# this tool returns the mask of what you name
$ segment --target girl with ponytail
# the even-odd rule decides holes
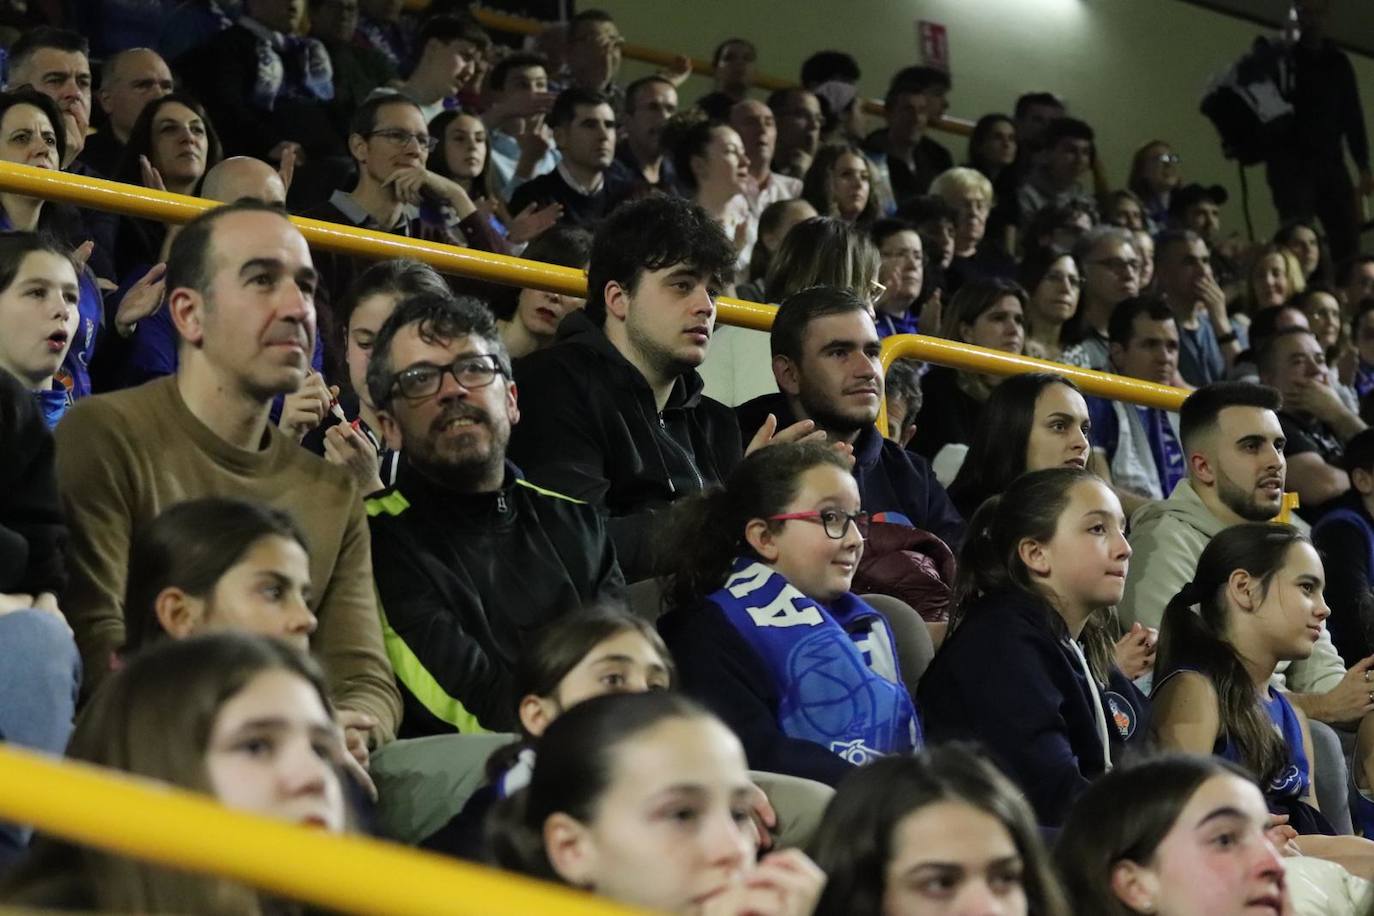
[[[1228,527],[1214,537],[1200,556],[1194,577],[1168,604],[1163,619],[1154,692],[1154,735],[1159,744],[1169,749],[1221,756],[1246,768],[1258,781],[1272,812],[1287,815],[1304,854],[1335,859],[1365,877],[1374,876],[1374,844],[1359,838],[1330,836],[1334,831],[1317,808],[1313,778],[1311,741],[1304,715],[1270,682],[1280,661],[1309,658],[1330,611],[1323,598],[1324,573],[1321,561],[1307,537],[1291,526],[1274,523],[1247,523]],[[1367,787],[1367,775],[1359,773],[1356,781],[1363,792]],[[1367,729],[1361,728],[1360,744],[1368,744]]]
[[[972,740],[983,744],[1029,798],[1041,826],[1059,826],[1075,798],[1097,777],[1119,762],[1127,744],[1145,736],[1146,699],[1115,666],[1102,618],[1121,598],[1131,550],[1124,536],[1125,521],[1118,498],[1097,476],[1081,468],[1063,467],[1029,472],[1013,480],[1002,495],[986,501],[974,516],[960,558],[949,634],[920,682],[920,702],[932,740]]]
[[[798,849],[773,852],[757,861],[758,841],[749,817],[753,791],[739,739],[717,718],[692,701],[669,691],[597,696],[566,711],[549,725],[539,743],[540,762],[528,786],[501,802],[490,818],[490,843],[496,864],[528,875],[569,884],[630,905],[661,912],[713,916],[807,916],[813,911],[825,879],[823,873]]]
[[[662,567],[675,570],[664,582],[667,612],[659,628],[678,665],[682,688],[707,704],[741,737],[752,768],[835,784],[854,766],[885,755],[913,751],[921,742],[916,708],[900,676],[892,633],[881,615],[848,590],[863,549],[868,522],[848,462],[825,443],[805,442],[770,446],[745,457],[722,488],[681,504]]]

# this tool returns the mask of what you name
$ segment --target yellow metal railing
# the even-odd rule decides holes
[[[35,826],[40,832],[155,864],[220,876],[281,896],[341,912],[404,916],[484,916],[495,913],[533,913],[569,916],[637,913],[604,899],[530,879],[362,837],[334,835],[233,811],[202,795],[83,763],[56,760],[0,742],[0,817]]]
[[[291,217],[308,241],[319,248],[372,259],[408,257],[427,263],[439,271],[476,279],[585,297],[587,289],[584,271],[300,217]],[[996,375],[1035,371],[1054,371],[1073,378],[1085,392],[1102,397],[1175,410],[1187,392],[1183,390],[920,335],[900,335],[884,341],[885,365],[899,356],[909,356],[964,370]],[[103,180],[0,161],[0,190],[169,223],[184,223],[217,202]],[[717,319],[722,323],[764,331],[771,329],[775,306],[721,297]]]

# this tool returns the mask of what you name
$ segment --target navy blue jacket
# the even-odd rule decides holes
[[[978,742],[989,750],[996,763],[1019,785],[1033,806],[1040,825],[1060,827],[1076,797],[1106,769],[1092,694],[1097,689],[1086,677],[1074,651],[1052,628],[1047,607],[1018,592],[1008,591],[983,596],[974,602],[960,624],[950,633],[921,680],[917,694],[929,743],[958,740]],[[1106,689],[1098,691],[1107,723],[1112,762],[1119,764],[1128,743],[1138,747],[1148,732],[1148,701],[1123,674],[1113,668]]]
[[[862,509],[879,521],[905,522],[936,535],[956,550],[963,541],[965,522],[936,478],[927,460],[879,434],[876,426],[865,426],[854,443],[854,473],[860,494]],[[783,393],[761,396],[738,406],[736,412],[744,439],[752,437],[770,412],[777,417],[779,429],[796,422]]]

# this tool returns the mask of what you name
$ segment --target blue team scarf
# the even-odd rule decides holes
[[[724,587],[708,596],[763,660],[780,696],[778,723],[785,735],[817,743],[850,762],[861,765],[882,756],[913,751],[922,744],[921,728],[913,699],[901,680],[891,631],[884,617],[856,596],[846,592],[827,611],[766,566],[749,558],[738,558]]]

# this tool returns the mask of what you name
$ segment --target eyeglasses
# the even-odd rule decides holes
[[[1096,260],[1087,263],[1103,266],[1118,274],[1123,273],[1138,274],[1141,266],[1139,260],[1115,257]]]
[[[1157,156],[1157,160],[1162,164],[1171,164],[1176,165],[1181,163],[1181,158],[1179,155],[1172,153],[1164,153]]]
[[[449,367],[423,363],[405,369],[395,375],[392,390],[411,400],[419,400],[433,396],[440,390],[444,374],[452,375],[463,388],[471,390],[489,386],[498,375],[505,375],[505,370],[499,365],[495,356],[485,355],[457,359]]]
[[[1056,271],[1045,273],[1043,280],[1047,282],[1065,284],[1071,289],[1078,289],[1081,285],[1081,279],[1078,275],[1065,273]]]
[[[781,514],[770,516],[768,521],[806,520],[821,523],[828,538],[839,540],[844,537],[852,523],[861,538],[867,539],[870,529],[870,515],[862,511],[851,514],[838,509],[828,508],[827,509]]]
[[[365,136],[369,137],[378,136],[399,147],[404,147],[412,141],[416,142],[423,151],[432,152],[439,145],[439,140],[426,134],[414,133],[397,128],[386,128],[371,131]]]

